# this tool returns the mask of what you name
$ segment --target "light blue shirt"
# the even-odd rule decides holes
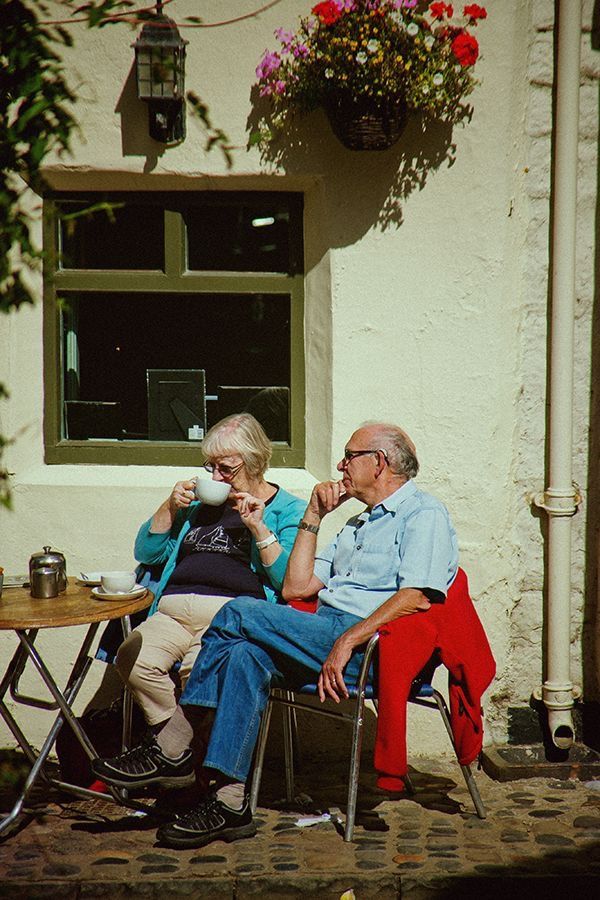
[[[432,496],[418,489],[413,481],[409,481],[380,503],[349,520],[336,537],[315,559],[314,574],[325,585],[319,593],[319,603],[329,605],[365,619],[400,588],[416,588],[424,591],[431,601],[442,601],[457,572],[458,564],[458,548],[456,535],[445,506]]]

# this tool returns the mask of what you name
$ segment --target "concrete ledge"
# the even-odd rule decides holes
[[[587,781],[600,777],[600,754],[596,751],[576,742],[569,751],[555,751],[555,758],[549,758],[546,748],[541,744],[487,746],[482,753],[482,768],[490,778],[500,782],[537,777],[546,777],[560,779],[576,779]]]

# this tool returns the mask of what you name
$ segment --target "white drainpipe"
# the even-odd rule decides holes
[[[550,364],[549,487],[534,501],[548,512],[547,645],[547,676],[541,690],[541,697],[547,709],[549,728],[553,743],[559,748],[568,749],[574,741],[572,709],[579,692],[572,684],[570,674],[571,520],[581,499],[572,480],[572,447],[576,221],[581,21],[581,0],[560,0],[558,8],[558,50],[556,80],[556,95],[551,290],[552,302]]]

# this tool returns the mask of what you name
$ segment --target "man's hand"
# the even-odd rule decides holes
[[[323,664],[318,681],[318,689],[319,697],[322,703],[328,697],[339,703],[341,699],[348,699],[349,695],[343,677],[343,671],[349,660],[353,649],[353,644],[344,632],[335,642],[327,658]]]
[[[314,486],[311,496],[304,518],[312,523],[317,519],[319,523],[325,515],[338,507],[349,498],[345,488],[341,481],[325,481]]]

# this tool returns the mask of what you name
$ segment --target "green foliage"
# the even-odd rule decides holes
[[[50,154],[64,155],[70,151],[71,139],[78,126],[73,110],[76,98],[69,86],[58,49],[72,46],[72,39],[66,28],[59,24],[40,24],[51,17],[51,9],[41,0],[0,0],[0,150],[0,312],[7,313],[23,304],[35,302],[27,276],[40,270],[43,254],[31,238],[31,218],[23,203],[21,179],[36,192],[40,191],[41,167]],[[133,0],[92,0],[83,4],[63,0],[64,15],[86,20],[89,28],[102,27],[121,22],[134,22],[151,17],[154,13],[153,7],[137,12]],[[227,136],[212,125],[206,105],[193,93],[187,99],[194,113],[198,115],[208,133],[206,148],[220,147],[229,167],[231,162]],[[0,465],[0,504],[10,505],[9,473]],[[10,441],[0,435],[0,460],[4,449]],[[0,398],[8,396],[0,384]]]
[[[70,138],[76,124],[69,106],[75,100],[65,80],[61,62],[52,45],[60,44],[70,46],[71,38],[61,27],[41,26],[33,10],[20,0],[1,0],[0,7],[2,26],[1,51],[0,130],[3,136],[0,152],[0,309],[5,312],[32,300],[24,276],[27,270],[39,265],[42,252],[32,244],[29,232],[30,221],[22,205],[15,172],[35,189],[38,185],[40,165],[50,152],[63,153],[69,149]],[[39,11],[45,13],[47,8],[41,3],[37,3]]]
[[[187,101],[192,111],[198,118],[207,132],[207,139],[205,147],[206,151],[209,151],[216,147],[220,149],[225,159],[228,168],[231,168],[233,162],[230,150],[230,141],[227,135],[220,129],[214,127],[210,118],[207,105],[192,91],[187,91]]]

